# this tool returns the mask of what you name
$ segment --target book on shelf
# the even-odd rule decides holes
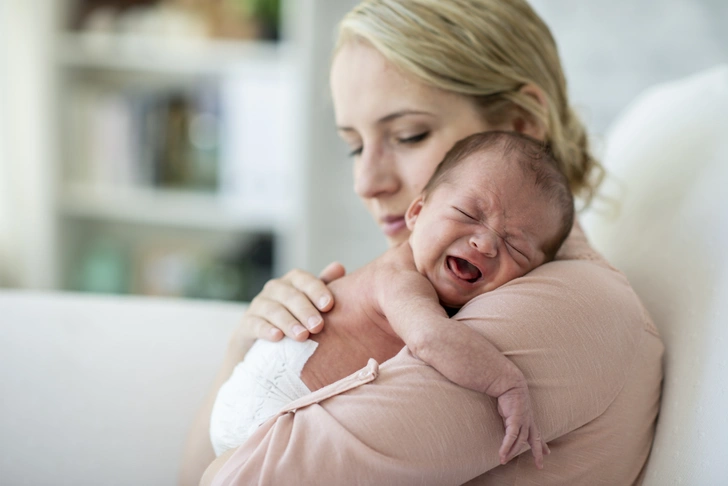
[[[279,34],[281,0],[227,0],[221,1],[199,0],[76,0],[69,12],[67,23],[74,30],[105,32],[137,33],[156,35],[237,39],[257,39],[278,40]]]
[[[216,191],[218,184],[220,137],[220,104],[216,87],[199,86],[194,90],[166,90],[134,86],[126,88],[110,87],[84,83],[75,88],[67,102],[70,122],[68,179],[94,186],[137,186]]]

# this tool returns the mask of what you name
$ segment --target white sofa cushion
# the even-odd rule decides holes
[[[645,485],[682,484],[727,484],[728,464],[725,458],[728,445],[728,274],[728,65],[723,65],[682,80],[654,87],[638,98],[615,124],[607,138],[604,162],[610,174],[606,192],[621,202],[617,215],[588,213],[583,219],[585,228],[595,246],[617,267],[624,271],[654,318],[666,345],[665,374],[662,403],[655,442],[648,466]]]
[[[231,331],[242,316],[244,307],[239,305],[125,297],[96,297],[66,294],[43,294],[1,291],[0,296],[0,483],[4,485],[176,485],[183,444],[193,416],[211,385]]]

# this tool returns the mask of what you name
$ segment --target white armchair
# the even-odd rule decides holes
[[[230,333],[243,314],[244,306],[215,303],[194,303],[175,300],[13,292],[0,292],[0,483],[4,486],[88,485],[151,486],[175,485],[185,436],[221,361]]]
[[[585,229],[596,247],[617,267],[623,270],[647,307],[660,331],[666,346],[663,396],[656,436],[644,484],[651,486],[728,484],[728,327],[728,64],[685,79],[652,88],[635,101],[615,124],[607,139],[605,163],[610,174],[609,193],[622,201],[618,213],[601,216],[592,213],[584,218]]]

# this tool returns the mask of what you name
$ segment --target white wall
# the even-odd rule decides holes
[[[54,278],[50,244],[53,221],[52,210],[53,199],[52,182],[54,175],[50,155],[54,149],[50,129],[52,73],[51,66],[51,37],[55,2],[44,0],[2,0],[0,7],[0,43],[2,66],[0,125],[2,136],[0,150],[0,272],[14,284],[28,287],[45,288],[52,286]]]
[[[306,253],[305,268],[316,273],[332,260],[339,260],[352,270],[368,262],[387,247],[384,239],[377,227],[354,194],[351,161],[347,156],[345,147],[336,134],[328,77],[336,23],[358,2],[354,0],[308,0],[304,2],[306,19],[302,24],[302,37],[309,46],[307,59],[303,59],[306,84],[304,89],[305,107],[303,115],[308,126],[306,140],[302,141],[308,170],[306,184],[307,190]]]
[[[598,136],[602,135],[616,115],[636,96],[644,89],[656,83],[679,78],[728,60],[728,2],[722,0],[530,0],[534,8],[540,13],[552,30],[560,50],[573,102],[579,109],[592,132]]]
[[[2,114],[8,112],[7,101],[4,95],[7,91],[5,84],[8,71],[7,58],[7,43],[3,41],[0,45],[0,286],[8,285],[11,279],[8,274],[7,264],[9,249],[9,237],[10,231],[8,211],[9,208],[7,195],[9,190],[8,177],[4,168],[7,164],[6,122],[5,118]],[[0,2],[0,33],[6,29],[5,24],[7,16],[6,11],[6,6],[4,2]]]

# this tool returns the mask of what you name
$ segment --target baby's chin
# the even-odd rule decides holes
[[[440,302],[441,306],[452,309],[458,309],[465,305],[469,301],[472,296],[465,297],[461,295],[448,295],[451,293],[441,292],[438,291],[438,295]]]

